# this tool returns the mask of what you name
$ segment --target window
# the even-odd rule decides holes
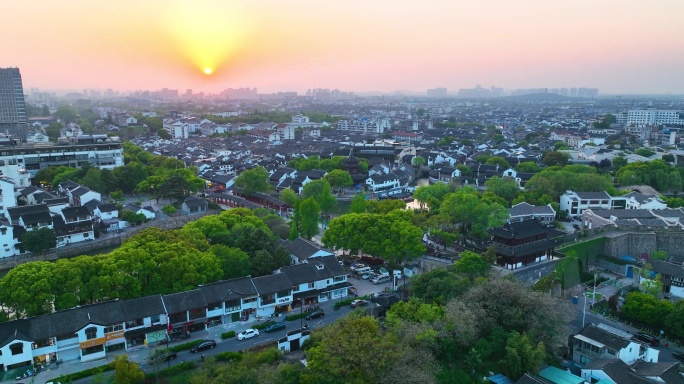
[[[160,323],[160,315],[154,315],[156,316],[151,316],[151,323],[154,324]]]
[[[292,291],[295,292],[299,291],[299,285],[296,285],[292,287]]]
[[[307,288],[309,289],[313,289],[315,287],[315,283],[313,282],[309,283],[308,282]]]
[[[334,277],[334,282],[340,282],[345,281],[345,276],[338,276]]]
[[[89,237],[89,232],[88,234],[87,232],[82,235],[85,237]]]
[[[16,355],[24,353],[23,352],[23,343],[15,343],[9,346],[12,353],[12,355]]]
[[[144,324],[143,319],[134,319],[136,320],[132,320],[126,321],[126,328],[132,328],[134,327],[141,326]]]
[[[86,339],[89,340],[97,338],[97,328],[93,327],[90,327],[85,330]]]
[[[105,333],[111,333],[117,331],[123,330],[123,326],[120,324],[116,324],[118,325],[112,325],[105,328]]]
[[[291,290],[284,290],[277,293],[277,297],[280,298],[287,297],[291,295]]]

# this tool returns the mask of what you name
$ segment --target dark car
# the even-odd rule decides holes
[[[267,326],[263,331],[267,333],[276,331],[287,328],[286,327],[286,324],[283,322],[278,322]]]
[[[208,349],[212,349],[217,346],[216,345],[216,341],[212,340],[204,340],[204,341],[193,348],[191,350],[192,353],[194,353]]]
[[[158,350],[158,352],[154,355],[153,359],[158,362],[165,362],[176,359],[177,357],[177,353],[169,350]]]
[[[322,317],[324,317],[324,312],[320,310],[318,310],[308,314],[305,318],[306,320],[310,320]]]

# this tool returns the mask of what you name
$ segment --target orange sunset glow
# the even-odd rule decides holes
[[[463,2],[427,0],[422,2],[370,1],[207,1],[124,0],[109,2],[85,0],[62,2],[38,0],[1,4],[0,67],[20,67],[26,86],[47,89],[115,88],[125,90],[156,89],[166,87],[214,92],[230,87],[258,87],[260,92],[303,91],[314,86],[360,91],[422,90],[438,86],[452,88],[493,85],[506,88],[587,86],[600,88],[602,93],[681,93],[684,83],[681,68],[684,58],[684,24],[679,20],[684,11],[684,0],[661,0],[654,6],[631,0],[582,1],[498,0]]]

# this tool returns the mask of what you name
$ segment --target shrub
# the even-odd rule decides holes
[[[236,333],[235,331],[228,331],[230,332],[225,332],[221,334],[221,338],[222,340],[226,339],[233,338],[235,337]]]
[[[161,377],[167,377],[174,376],[178,375],[183,372],[193,370],[197,368],[197,364],[194,362],[183,362],[169,368],[159,371],[158,376]],[[147,376],[150,377],[156,377],[156,375],[152,373]]]
[[[176,345],[170,348],[169,349],[174,352],[179,352],[183,351],[188,350],[202,343],[205,340],[195,340],[190,342],[182,344]]]
[[[263,323],[252,326],[253,329],[262,330],[268,326],[275,323],[275,321],[270,320]]]
[[[308,314],[306,313],[300,313],[298,314],[290,315],[285,318],[288,321],[292,321],[300,319],[306,316]]]
[[[81,371],[72,373],[57,377],[53,382],[73,382],[80,379],[96,375],[105,372],[115,369],[112,363],[100,366],[91,368]]]
[[[241,352],[222,352],[215,355],[215,360],[218,362],[226,362],[237,361],[241,361],[243,357],[243,353]]]

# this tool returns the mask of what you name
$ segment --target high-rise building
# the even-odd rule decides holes
[[[7,134],[16,138],[25,139],[27,134],[27,129],[26,110],[22,82],[21,75],[18,68],[0,68],[0,133]]]

